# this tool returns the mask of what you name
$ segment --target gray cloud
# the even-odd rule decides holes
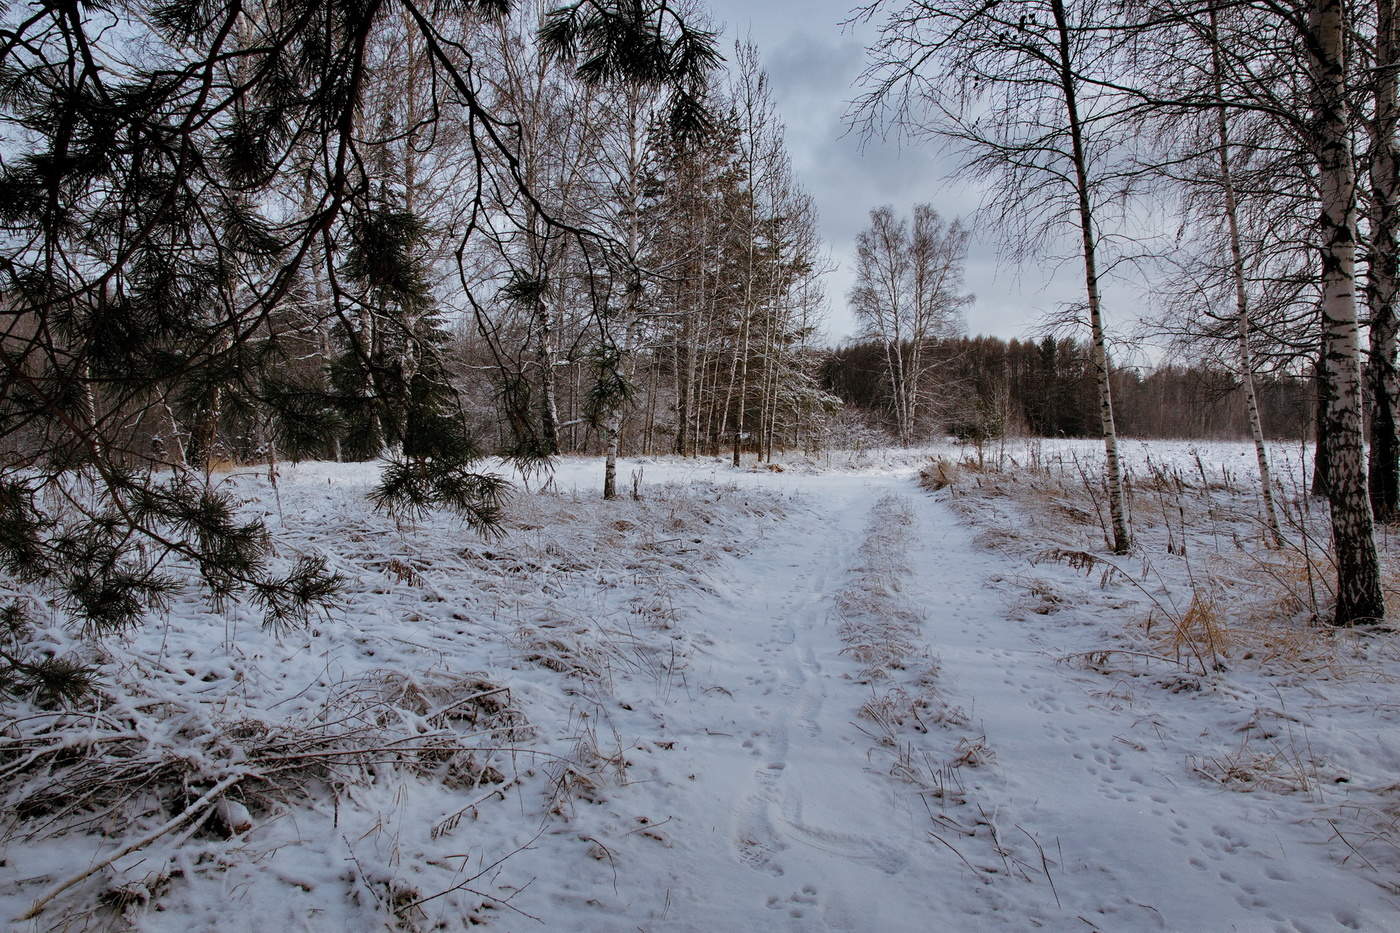
[[[886,203],[905,213],[917,202],[929,202],[944,216],[969,218],[981,202],[982,190],[969,182],[949,179],[956,162],[921,143],[883,139],[864,140],[845,131],[844,115],[864,62],[864,45],[874,31],[867,25],[843,32],[839,23],[849,15],[848,0],[770,0],[710,0],[715,19],[726,24],[725,42],[731,45],[736,37],[751,36],[758,47],[786,128],[789,147],[800,182],[816,199],[823,234],[839,267],[826,280],[830,307],[827,330],[832,341],[850,336],[856,328],[844,301],[853,279],[854,240],[872,208]],[[968,286],[978,299],[967,315],[969,332],[1013,338],[1029,333],[1047,310],[1076,295],[1071,281],[1039,267],[1010,268],[997,258],[997,232],[981,229],[971,248],[967,269]]]

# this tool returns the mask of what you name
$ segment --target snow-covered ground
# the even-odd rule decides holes
[[[619,468],[623,500],[598,502],[599,462],[565,457],[545,488],[517,494],[503,540],[479,540],[443,514],[400,529],[363,501],[374,472],[360,465],[308,464],[231,478],[241,497],[295,548],[324,554],[348,581],[340,608],[309,631],[267,632],[236,605],[215,613],[192,596],[109,652],[102,709],[7,722],[0,772],[10,808],[23,803],[0,862],[0,915],[16,919],[68,880],[84,875],[18,928],[258,929],[747,930],[1376,930],[1400,928],[1398,659],[1393,634],[1333,633],[1308,621],[1327,596],[1321,510],[1298,499],[1308,464],[1298,447],[1274,449],[1290,548],[1265,548],[1248,445],[1129,443],[1135,553],[1108,555],[1096,511],[1099,448],[1088,442],[1043,442],[990,448],[845,452],[734,470],[723,460],[633,459]],[[152,771],[148,781],[95,769],[105,747]],[[937,455],[954,482],[936,493],[919,486],[916,473]],[[82,779],[48,798],[39,793],[51,773]],[[199,806],[225,780],[224,806]],[[142,846],[100,868],[125,845]]]

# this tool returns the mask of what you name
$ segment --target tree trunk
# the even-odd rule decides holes
[[[741,451],[745,428],[745,419],[748,390],[748,369],[750,314],[746,307],[741,327],[741,336],[739,352],[740,365],[739,388],[737,402],[736,423],[734,434],[733,466],[737,468],[741,465]]]
[[[1310,496],[1324,498],[1328,496],[1328,452],[1327,429],[1328,388],[1324,375],[1324,357],[1320,354],[1314,366],[1314,383],[1315,393],[1313,418],[1314,438],[1314,458],[1312,475],[1310,485]]]
[[[1254,379],[1254,367],[1250,341],[1250,321],[1243,260],[1237,213],[1237,201],[1229,155],[1230,144],[1226,111],[1222,103],[1216,112],[1219,150],[1219,163],[1224,201],[1224,210],[1229,236],[1237,313],[1240,375],[1245,396],[1250,430],[1254,443],[1266,523],[1269,530],[1272,545],[1278,548],[1283,542],[1274,502],[1269,465]],[[1212,9],[1210,16],[1214,80],[1217,97],[1222,99],[1220,54],[1215,27],[1216,14]]]
[[[1400,421],[1400,378],[1396,365],[1398,320],[1397,311],[1397,281],[1400,275],[1400,156],[1397,152],[1396,134],[1400,113],[1397,103],[1397,46],[1395,0],[1376,0],[1375,81],[1374,113],[1368,127],[1371,138],[1370,183],[1371,187],[1371,247],[1368,265],[1367,294],[1370,311],[1368,368],[1371,412],[1369,460],[1369,496],[1376,520],[1389,523],[1400,519],[1400,445],[1397,441],[1397,425]]]
[[[1322,313],[1324,330],[1325,378],[1329,390],[1326,422],[1329,499],[1338,578],[1334,624],[1347,625],[1384,618],[1384,610],[1363,455],[1359,333],[1355,293],[1355,169],[1349,142],[1344,58],[1345,20],[1342,0],[1316,0],[1308,15],[1312,42],[1306,43],[1316,97],[1315,141],[1321,204],[1320,229],[1322,244]]]
[[[606,452],[603,491],[603,499],[608,500],[616,498],[616,462],[618,458],[620,439],[620,412],[615,409],[607,415],[604,426],[604,433],[606,445]]]
[[[677,369],[677,422],[676,453],[682,456],[689,456],[691,452],[690,440],[693,417],[692,409],[694,404],[693,394],[695,373],[695,350],[691,311],[688,309],[682,312],[684,316],[681,332],[681,343],[678,349],[680,363]]]
[[[659,401],[660,366],[655,353],[650,362],[650,376],[648,394],[648,404],[643,437],[643,450],[648,456],[656,453],[655,439],[656,414]]]
[[[165,418],[166,429],[168,440],[164,453],[168,456],[173,454],[172,465],[182,471],[188,468],[188,462],[186,454],[186,446],[182,436],[181,428],[173,410],[167,400],[162,399],[161,404]]]
[[[554,345],[554,331],[550,312],[546,303],[541,299],[536,305],[536,313],[540,336],[537,352],[537,363],[540,369],[540,384],[541,388],[540,413],[544,453],[550,456],[557,455],[560,451]]]
[[[1098,389],[1101,425],[1106,457],[1106,473],[1114,552],[1121,554],[1130,550],[1130,540],[1127,527],[1121,468],[1118,452],[1105,340],[1101,311],[1097,267],[1096,246],[1088,184],[1087,162],[1077,101],[1076,80],[1069,49],[1069,29],[1063,0],[1051,0],[1058,35],[1059,75],[1071,138],[1083,256],[1086,291],[1092,335],[1092,356]]]
[[[217,441],[222,404],[222,388],[214,384],[203,399],[196,415],[187,452],[187,457],[190,465],[208,473],[214,464],[213,452]]]

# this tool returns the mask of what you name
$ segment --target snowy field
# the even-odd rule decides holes
[[[250,606],[208,607],[194,591],[126,640],[93,648],[56,625],[47,634],[56,650],[105,651],[99,704],[63,713],[10,705],[0,737],[0,783],[8,816],[0,872],[0,913],[16,930],[455,930],[477,925],[506,931],[1383,930],[1400,928],[1400,654],[1390,633],[1334,632],[1312,622],[1328,601],[1325,509],[1301,496],[1309,463],[1297,445],[1273,449],[1287,545],[1267,547],[1249,445],[1125,442],[1135,552],[1120,559],[1104,547],[1098,444],[1042,441],[996,447],[842,452],[735,470],[724,460],[633,459],[619,464],[620,500],[600,502],[601,462],[565,457],[550,480],[517,485],[503,538],[481,540],[445,514],[400,527],[367,504],[372,467],[316,463],[228,476],[247,512],[264,518],[288,553],[323,554],[346,581],[337,608],[308,630],[265,631]]]

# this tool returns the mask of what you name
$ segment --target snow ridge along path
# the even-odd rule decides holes
[[[529,907],[548,929],[694,931],[769,929],[905,931],[1002,929],[1291,931],[1392,928],[1400,915],[1387,892],[1333,858],[1313,827],[1270,795],[1232,793],[1193,778],[1183,764],[1201,721],[1195,699],[1160,690],[1135,696],[1059,659],[1102,644],[1105,620],[1091,618],[1098,606],[1020,621],[1008,620],[1007,556],[980,548],[946,503],[916,487],[910,475],[722,476],[807,494],[716,587],[720,590],[685,613],[694,647],[684,685],[613,721],[620,734],[662,739],[666,751],[637,763],[600,813],[581,812],[569,830],[601,844],[593,859],[562,870],[548,844],[510,859],[507,874],[531,884]],[[839,599],[862,567],[862,543],[890,517],[876,506],[894,494],[911,522],[897,586],[904,604],[920,607],[922,645],[938,667],[935,704],[953,714],[885,733],[859,713],[883,685],[860,682],[863,666],[842,639]]]

